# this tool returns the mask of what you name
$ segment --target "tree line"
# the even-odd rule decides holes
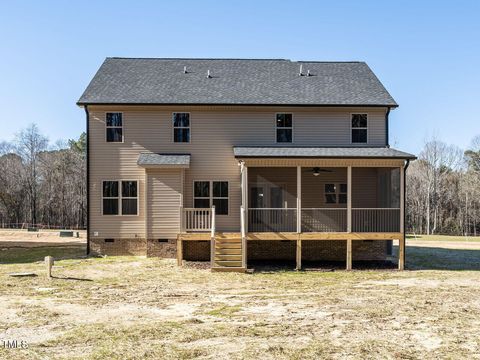
[[[52,145],[34,123],[17,134],[12,142],[0,142],[0,227],[11,227],[37,226],[49,228],[86,228],[86,134],[82,133],[77,140],[60,141]]]
[[[476,136],[472,141],[468,149],[464,151],[454,145],[449,145],[435,138],[425,143],[416,161],[412,162],[407,171],[407,196],[406,200],[407,212],[407,231],[425,234],[480,235],[480,136]]]
[[[82,133],[77,140],[61,141],[51,145],[35,124],[17,134],[12,142],[0,142],[0,227],[15,227],[31,224],[54,228],[85,228],[87,216],[86,183],[86,134]],[[454,145],[449,145],[437,139],[427,140],[418,156],[418,160],[412,162],[407,171],[406,223],[407,231],[425,234],[480,235],[480,135],[473,139],[470,148],[464,151]]]

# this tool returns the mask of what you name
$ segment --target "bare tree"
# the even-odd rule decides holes
[[[48,143],[48,139],[40,133],[37,125],[31,124],[29,127],[21,131],[15,138],[15,146],[17,154],[21,157],[26,169],[24,179],[28,192],[30,203],[30,219],[33,224],[37,224],[37,210],[38,196],[39,174],[39,158],[40,154],[47,149]]]

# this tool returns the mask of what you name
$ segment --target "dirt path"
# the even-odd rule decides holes
[[[458,241],[441,241],[423,240],[419,240],[407,239],[406,246],[425,247],[433,248],[456,249],[465,249],[480,250],[480,242]]]

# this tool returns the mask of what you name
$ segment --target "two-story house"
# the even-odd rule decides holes
[[[91,253],[177,257],[180,265],[183,259],[211,261],[212,269],[243,271],[252,260],[294,260],[300,269],[302,261],[315,260],[345,261],[347,269],[352,269],[352,261],[385,260],[391,251],[392,240],[399,239],[399,268],[403,270],[405,250],[404,214],[405,168],[414,156],[389,147],[389,112],[398,105],[364,62],[295,62],[287,60],[107,58],[77,103],[86,110],[88,149],[88,247]]]

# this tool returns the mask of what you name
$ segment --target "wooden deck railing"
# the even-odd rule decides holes
[[[297,209],[293,208],[248,208],[248,232],[297,232],[296,224]],[[400,208],[352,208],[352,232],[400,232]],[[347,232],[347,208],[301,208],[301,232]]]
[[[187,232],[206,232],[212,230],[212,224],[213,214],[212,209],[208,208],[183,208],[183,214],[182,229]]]
[[[400,232],[400,208],[352,208],[352,232]]]
[[[297,210],[293,208],[248,208],[248,232],[296,232],[296,218]]]
[[[302,208],[301,213],[302,232],[347,232],[347,208]]]

